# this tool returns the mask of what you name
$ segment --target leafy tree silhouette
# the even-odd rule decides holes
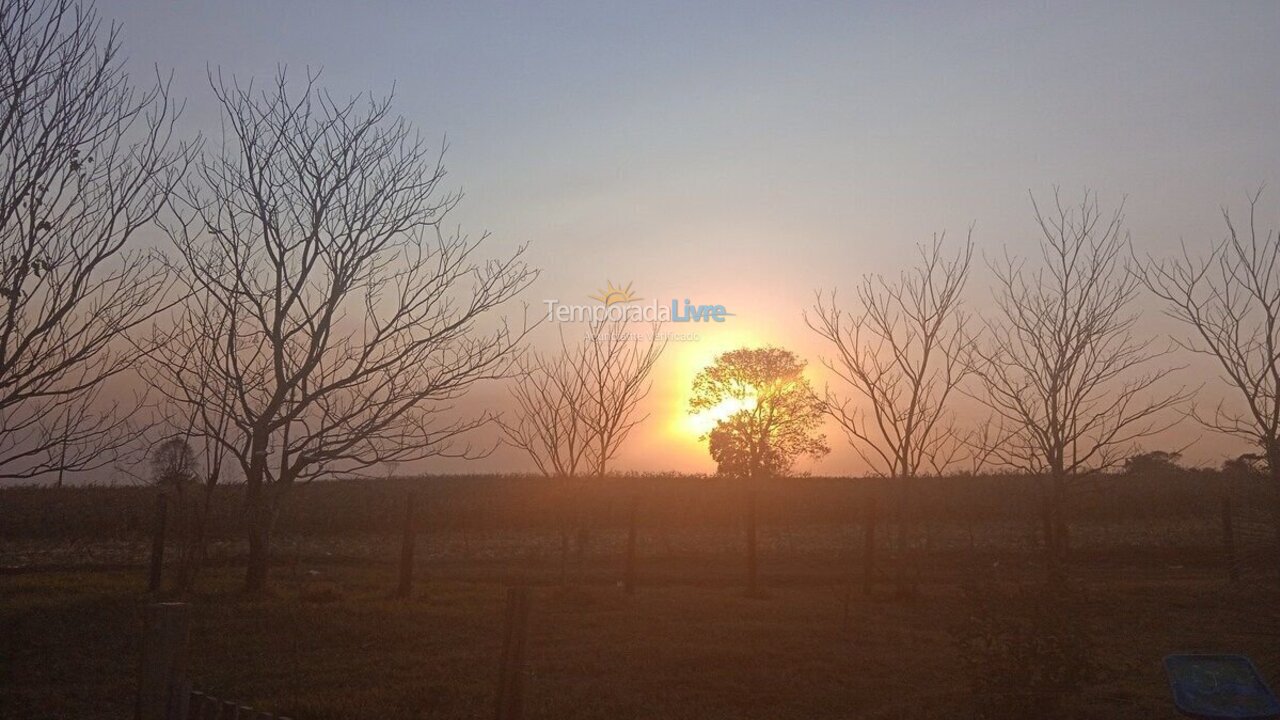
[[[790,351],[772,347],[739,349],[724,353],[695,377],[689,411],[694,415],[730,404],[738,409],[722,419],[704,436],[719,473],[746,480],[747,593],[757,596],[756,526],[757,486],[759,479],[787,475],[797,458],[804,456],[819,458],[829,451],[824,435],[818,432],[822,416],[822,405],[804,374],[806,363]]]

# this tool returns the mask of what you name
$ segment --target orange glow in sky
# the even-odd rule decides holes
[[[668,345],[659,369],[655,371],[656,380],[651,397],[651,417],[661,423],[661,430],[655,439],[663,443],[675,465],[684,466],[690,458],[710,472],[714,470],[703,436],[713,428],[716,422],[750,405],[750,401],[725,400],[714,408],[695,414],[688,412],[694,378],[704,368],[712,364],[719,355],[737,348],[762,346],[769,343],[749,331],[728,327],[718,327],[702,332],[699,341],[673,342]]]

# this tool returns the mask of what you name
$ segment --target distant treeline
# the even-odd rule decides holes
[[[584,520],[590,527],[624,527],[634,501],[645,527],[727,527],[741,522],[742,483],[721,476],[636,475],[567,481],[514,475],[465,475],[359,480],[318,481],[293,488],[278,523],[279,532],[311,535],[398,533],[408,492],[416,493],[418,516],[425,533],[434,529],[492,531],[558,528]],[[1218,471],[1177,469],[1155,475],[1126,473],[1098,476],[1069,500],[1072,520],[1108,522],[1217,517],[1223,497],[1230,497],[1238,511],[1253,514],[1268,512],[1268,491],[1261,479]],[[0,539],[55,538],[80,539],[143,537],[149,529],[159,489],[141,486],[0,487]],[[893,522],[897,488],[882,478],[797,477],[766,481],[759,490],[760,523],[767,525],[848,525],[861,523],[873,498],[882,522]],[[920,478],[913,489],[916,522],[963,523],[1035,521],[1041,496],[1038,480],[1025,475],[999,474]],[[242,538],[244,485],[221,485],[210,495],[208,538]],[[196,488],[192,496],[203,499],[203,490]]]

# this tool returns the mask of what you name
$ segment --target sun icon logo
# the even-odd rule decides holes
[[[621,303],[628,303],[640,300],[632,291],[632,283],[628,283],[625,287],[615,286],[611,281],[607,281],[606,289],[598,290],[598,294],[590,296],[590,298],[601,302],[606,306]]]

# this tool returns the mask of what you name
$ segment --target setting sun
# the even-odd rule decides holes
[[[727,399],[712,408],[696,413],[689,412],[693,381],[698,372],[712,363],[721,354],[737,347],[759,345],[761,340],[753,333],[737,329],[724,328],[714,335],[704,334],[699,342],[675,343],[668,347],[670,369],[658,390],[660,406],[665,406],[669,419],[666,430],[669,441],[677,442],[683,454],[704,462],[707,450],[701,439],[721,420],[740,410],[752,407],[754,403],[751,399]]]
[[[1280,380],[1280,131],[1280,0],[1002,3],[534,3],[170,2],[151,0],[0,0],[0,659],[0,720],[247,720],[524,720],[888,718],[1280,718]]]
[[[714,407],[695,414],[688,415],[686,424],[689,430],[699,437],[704,436],[713,429],[718,422],[731,416],[738,411],[752,408],[755,403],[754,398],[726,398]]]

